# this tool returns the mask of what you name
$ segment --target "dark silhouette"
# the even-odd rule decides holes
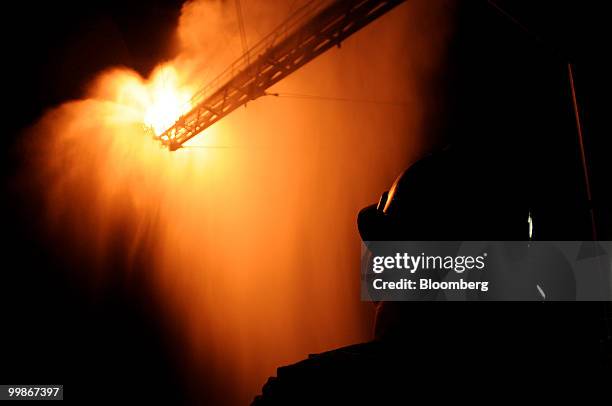
[[[519,303],[417,302],[380,302],[376,304],[375,337],[373,341],[314,355],[294,365],[279,368],[277,376],[268,380],[253,405],[286,404],[352,403],[389,404],[407,403],[415,391],[433,391],[439,398],[441,389],[450,399],[471,398],[474,390],[511,389],[516,385],[514,377],[521,376],[521,392],[531,385],[541,391],[545,380],[562,379],[575,383],[579,376],[603,377],[610,367],[601,347],[602,303],[553,303],[531,302]],[[399,176],[389,191],[383,194],[378,204],[366,207],[359,213],[358,228],[363,241],[381,241],[528,240],[528,202],[514,197],[503,182],[485,188],[469,187],[478,172],[482,170],[483,160],[469,152],[445,150],[431,155],[417,162]],[[463,387],[459,393],[447,389]]]

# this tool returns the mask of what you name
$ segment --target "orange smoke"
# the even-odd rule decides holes
[[[221,383],[219,393],[210,395],[219,403],[246,403],[277,366],[297,361],[312,353],[369,339],[370,308],[358,300],[359,239],[354,220],[359,209],[375,200],[401,170],[428,146],[421,135],[432,74],[438,65],[448,23],[444,3],[433,6],[424,1],[406,3],[345,42],[340,50],[332,50],[277,85],[276,91],[383,100],[402,101],[405,105],[342,103],[316,100],[264,97],[239,110],[193,139],[188,147],[171,154],[143,130],[143,123],[159,134],[189,107],[189,97],[224,63],[241,50],[235,32],[225,30],[234,14],[219,3],[199,1],[185,5],[178,30],[184,46],[175,60],[164,63],[145,79],[129,69],[115,69],[99,75],[84,99],[67,103],[49,112],[33,130],[38,160],[35,176],[43,181],[52,238],[65,241],[66,255],[82,255],[100,271],[92,280],[99,281],[117,264],[115,245],[118,238],[126,254],[121,268],[144,274],[178,330],[173,332],[185,344],[183,351],[195,370],[205,369]],[[278,23],[288,4],[259,1],[245,9],[249,37],[257,38]],[[134,258],[147,256],[151,266],[144,270]]]

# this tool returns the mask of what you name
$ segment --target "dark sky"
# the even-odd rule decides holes
[[[180,11],[180,0],[96,1],[80,2],[14,2],[3,6],[2,20],[5,122],[2,133],[3,191],[2,199],[4,243],[0,301],[5,317],[1,346],[10,352],[0,365],[0,381],[24,383],[79,382],[81,391],[96,390],[95,380],[104,380],[103,384],[119,383],[118,392],[129,393],[129,382],[154,384],[159,391],[139,399],[184,400],[183,385],[176,361],[167,349],[160,322],[146,318],[147,297],[129,297],[111,282],[105,300],[94,304],[65,277],[66,265],[57,259],[44,242],[33,216],[40,207],[14,192],[15,177],[24,157],[14,151],[21,129],[33,122],[46,108],[79,96],[88,80],[101,69],[119,64],[130,66],[145,75],[159,60],[171,57],[174,43],[173,30]],[[565,63],[568,59],[576,64],[576,84],[581,108],[601,238],[611,238],[609,175],[611,167],[608,152],[610,128],[606,85],[610,74],[609,63],[603,61],[609,48],[601,1],[500,1],[531,30],[528,34],[484,2],[461,2],[459,30],[452,43],[447,74],[442,81],[448,96],[440,102],[447,113],[439,125],[452,141],[464,145],[475,145],[492,166],[510,168],[501,172],[516,185],[526,178],[533,180],[528,189],[541,213],[542,224],[550,225],[547,239],[588,239],[589,228]],[[485,175],[483,183],[495,182],[497,177]]]
[[[604,60],[607,37],[597,2],[552,2],[504,1],[497,3],[515,18],[515,22],[486,3],[471,2],[462,8],[459,27],[448,67],[449,111],[445,121],[450,127],[448,133],[460,144],[473,138],[479,153],[496,161],[500,159],[510,185],[513,181],[530,183],[527,193],[540,205],[540,223],[551,227],[544,239],[585,239],[590,235],[584,227],[585,200],[584,182],[579,155],[576,127],[570,96],[567,63],[574,63],[576,91],[584,128],[585,143],[594,199],[597,211],[601,239],[609,238],[611,226],[609,215],[610,198],[606,179],[609,169],[606,134],[610,129],[605,103],[610,64]]]
[[[127,65],[146,75],[159,59],[170,57],[174,40],[173,31],[179,15],[181,2],[168,0],[138,1],[93,1],[85,2],[60,1],[56,2],[15,2],[7,6],[3,14],[5,21],[2,28],[5,41],[5,61],[3,68],[10,72],[9,94],[18,119],[11,123],[13,128],[22,126],[39,115],[41,109],[81,95],[84,84],[103,68],[116,65]]]

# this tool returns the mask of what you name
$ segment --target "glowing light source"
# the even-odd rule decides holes
[[[191,92],[186,89],[181,87],[178,72],[173,66],[165,65],[159,68],[153,73],[152,78],[148,87],[148,105],[145,112],[143,121],[145,125],[154,135],[158,137],[178,119],[183,114],[190,110],[192,106],[190,105]]]
[[[529,237],[530,241],[532,239],[533,231],[533,220],[530,212],[528,213],[528,217],[529,233]]]

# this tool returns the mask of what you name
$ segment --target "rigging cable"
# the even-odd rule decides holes
[[[266,92],[263,96],[271,96],[283,98],[304,99],[338,102],[358,103],[375,104],[383,105],[406,106],[410,105],[411,103],[399,101],[384,100],[364,99],[360,99],[340,97],[295,93],[273,92]]]
[[[245,27],[243,17],[242,9],[240,0],[235,0],[235,5],[236,9],[237,17],[243,52],[246,56],[247,66],[250,62],[249,59],[248,46]]]

